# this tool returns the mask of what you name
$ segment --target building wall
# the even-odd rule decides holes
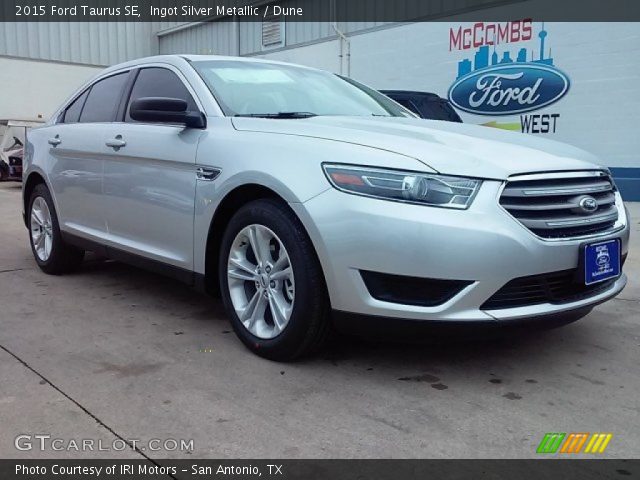
[[[346,74],[346,59],[344,69],[341,70],[340,43],[336,38],[322,42],[314,43],[292,49],[287,49],[275,51],[271,53],[266,53],[257,57],[292,63],[300,64],[333,72]]]
[[[32,60],[0,57],[0,84],[2,89],[0,93],[0,119],[33,120],[47,120],[60,105],[69,96],[86,81],[101,71],[102,67],[89,66]]]
[[[0,56],[8,56],[32,59],[105,66],[157,53],[157,40],[154,34],[161,24],[146,22],[0,22]]]
[[[154,32],[160,29],[175,26],[176,22],[151,23],[121,22],[26,22],[22,23],[0,22],[0,107],[0,119],[47,119],[60,104],[85,81],[107,66],[128,60],[158,54],[158,40]]]
[[[225,51],[225,45],[240,42],[239,55],[259,55],[266,51],[276,51],[285,48],[338,38],[334,26],[341,32],[349,34],[375,29],[391,23],[370,21],[329,22],[287,22],[283,25],[285,32],[283,45],[276,47],[266,47],[262,45],[261,22],[240,22],[238,32],[228,32],[232,38],[213,37],[205,32],[213,30],[212,26],[205,26],[199,23],[160,22],[156,26],[161,32],[161,50],[165,53],[193,53],[210,51]],[[422,19],[440,18],[488,8],[498,4],[502,6],[509,4],[516,5],[533,1],[550,1],[548,0],[459,0],[446,2],[439,0],[395,0],[391,3],[387,0],[353,0],[337,2],[330,0],[281,0],[277,3],[285,8],[303,8],[306,15],[310,17],[327,19],[353,17],[349,12],[357,12],[363,16],[389,16],[391,9],[396,12],[404,12],[410,19],[418,16]],[[173,32],[169,31],[177,25],[188,28]],[[189,29],[197,33],[190,36]],[[175,37],[175,42],[168,37]]]
[[[239,55],[238,42],[238,34],[237,25],[229,20],[214,22],[200,23],[185,29],[177,30],[171,33],[159,36],[159,53],[164,54],[181,53],[204,54],[227,55]]]

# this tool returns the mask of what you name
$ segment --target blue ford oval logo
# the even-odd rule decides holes
[[[583,211],[587,213],[591,213],[597,210],[598,208],[598,203],[596,199],[590,196],[585,196],[579,201],[579,205]]]
[[[457,80],[449,89],[448,96],[453,105],[464,111],[475,114],[496,116],[518,114],[536,110],[555,103],[566,94],[570,86],[570,81],[566,74],[556,68],[543,65],[536,65],[528,63],[516,63],[508,65],[502,65],[486,68],[476,71]]]

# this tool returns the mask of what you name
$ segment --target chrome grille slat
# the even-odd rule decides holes
[[[567,195],[579,195],[604,192],[611,191],[611,183],[607,181],[602,182],[598,181],[591,184],[582,183],[573,185],[571,184],[563,186],[558,182],[554,180],[553,184],[544,184],[538,187],[524,186],[516,186],[508,185],[503,192],[503,196],[508,197],[554,196]]]
[[[566,217],[550,220],[546,219],[537,219],[519,218],[520,222],[531,229],[543,229],[569,227],[573,227],[585,225],[591,225],[615,221],[617,218],[617,211],[603,216],[581,218],[577,217],[574,218]]]
[[[609,176],[603,172],[567,172],[565,177],[554,174],[552,178],[546,178],[542,175],[537,175],[533,178],[514,179],[507,182],[500,197],[500,204],[516,219],[535,234],[541,237],[550,239],[569,238],[595,234],[607,231],[612,228],[618,218],[618,211],[614,194],[615,188]],[[580,203],[586,197],[591,197],[598,207],[592,212],[583,210]]]
[[[531,203],[532,199],[519,197],[519,201],[513,198],[505,198],[501,203],[504,208],[508,210],[538,211],[559,210],[570,208],[578,208],[580,195],[558,200],[558,199],[541,202]],[[593,195],[599,206],[613,205],[615,202],[615,196],[610,192],[606,192],[597,196]],[[524,200],[523,203],[518,203],[520,200]]]

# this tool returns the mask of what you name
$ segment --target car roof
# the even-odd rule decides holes
[[[188,62],[195,61],[230,61],[248,63],[253,63],[270,64],[288,66],[312,70],[318,70],[306,66],[272,60],[243,57],[233,56],[207,55],[183,54],[173,54],[169,55],[159,55],[140,58],[114,65],[106,69],[103,73],[119,70],[125,68],[131,68],[147,64],[156,63],[167,63],[175,65],[179,65],[186,61]]]

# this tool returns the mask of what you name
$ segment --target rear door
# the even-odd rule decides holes
[[[193,92],[177,69],[170,66],[153,66],[138,69],[128,100],[121,109],[119,121],[108,126],[102,133],[102,150],[104,160],[104,192],[107,210],[107,223],[110,241],[114,247],[189,271],[193,269],[193,230],[196,175],[195,163],[197,146],[203,130],[186,128],[182,125],[157,124],[137,122],[129,117],[129,107],[132,101],[145,97],[165,97],[186,99],[190,110],[201,110]]]
[[[106,231],[106,220],[102,194],[102,182],[103,166],[101,142],[104,129],[113,121],[129,72],[122,72],[100,79],[76,97],[59,116],[56,124],[46,128],[49,153],[49,177],[56,201],[62,230],[90,239],[101,240]]]

